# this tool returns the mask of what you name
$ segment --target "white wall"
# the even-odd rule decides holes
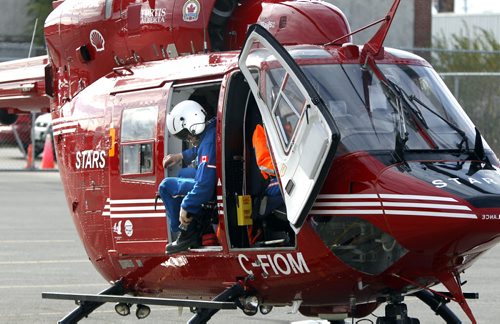
[[[432,18],[432,32],[433,38],[437,37],[441,38],[443,34],[447,38],[453,34],[468,36],[466,26],[468,26],[470,37],[474,37],[476,29],[476,27],[491,31],[495,36],[497,41],[500,43],[500,14],[435,14]]]

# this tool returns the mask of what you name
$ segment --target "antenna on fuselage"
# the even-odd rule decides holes
[[[383,23],[373,37],[364,45],[360,56],[360,60],[361,64],[365,66],[370,58],[374,60],[376,58],[380,55],[383,48],[383,44],[385,40],[401,0],[395,0],[389,11],[386,16]]]
[[[327,43],[323,46],[334,45],[340,45],[336,43],[344,39],[356,34],[369,28],[380,23],[383,23],[377,32],[364,46],[362,54],[362,58],[366,60],[363,56],[368,54],[368,52],[377,54],[373,56],[378,56],[391,25],[394,17],[396,13],[398,7],[400,3],[400,0],[395,0],[388,13],[385,17],[377,20],[367,25],[357,29],[356,30]]]

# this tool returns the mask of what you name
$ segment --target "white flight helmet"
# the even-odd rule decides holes
[[[192,100],[186,100],[177,104],[167,115],[167,128],[170,134],[174,135],[180,139],[185,140],[189,134],[196,136],[201,134],[205,128],[206,112],[200,104]]]

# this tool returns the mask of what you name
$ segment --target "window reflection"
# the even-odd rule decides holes
[[[128,109],[123,112],[121,136],[122,142],[125,141],[141,140],[154,138],[157,116],[157,107],[144,107],[140,108]]]
[[[306,98],[303,96],[295,82],[288,75],[283,68],[275,68],[267,72],[266,83],[267,103],[270,108],[275,121],[276,126],[285,145],[288,149],[306,104]]]
[[[148,173],[153,172],[153,150],[152,143],[148,143],[146,144],[130,144],[122,145],[122,174],[131,174]]]
[[[110,18],[112,15],[113,0],[106,0],[105,7],[105,18],[106,20]]]
[[[121,174],[140,174],[153,172],[153,149],[157,119],[157,107],[142,107],[138,108],[128,109],[123,112],[121,131]]]

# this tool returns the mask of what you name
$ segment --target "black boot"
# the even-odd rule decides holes
[[[188,250],[190,248],[196,248],[201,246],[201,228],[199,223],[194,219],[188,226],[186,230],[181,230],[179,236],[175,242],[169,243],[166,247],[166,254],[173,254]]]

